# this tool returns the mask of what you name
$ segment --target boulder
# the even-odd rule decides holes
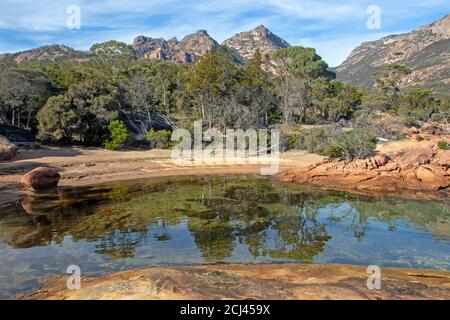
[[[450,186],[449,151],[436,151],[430,146],[423,148],[409,150],[391,160],[387,155],[382,154],[366,159],[358,159],[348,163],[344,161],[334,161],[322,162],[305,167],[289,169],[279,174],[277,178],[282,181],[341,189],[349,190],[383,192],[400,192],[405,190],[414,191],[432,191],[447,190]]]
[[[437,165],[422,165],[417,169],[416,174],[417,178],[420,179],[423,184],[426,185],[428,189],[439,190],[443,188],[447,188],[450,184],[450,177],[446,170]]]
[[[416,127],[412,126],[414,127],[411,127],[403,129],[402,134],[406,136],[411,136],[419,133],[419,131]]]
[[[39,167],[34,169],[23,176],[21,182],[26,189],[33,191],[38,191],[36,192],[52,190],[56,189],[60,178],[60,174],[58,172],[55,168],[45,167]]]
[[[390,162],[386,164],[381,168],[382,170],[383,171],[394,171],[399,169],[399,167],[397,163],[395,162]]]
[[[414,149],[408,150],[396,159],[402,169],[416,168],[422,165],[430,163],[436,153],[431,146]]]
[[[399,179],[397,176],[380,174],[370,178],[371,179],[366,179],[359,182],[354,186],[356,190],[364,191],[383,192],[396,192],[398,188],[398,183]]]
[[[378,166],[383,166],[387,164],[389,162],[390,158],[385,154],[379,154],[374,157],[373,158],[373,159]]]
[[[442,134],[442,130],[440,126],[436,124],[432,123],[425,123],[420,129],[426,133],[433,135],[438,135]]]
[[[19,149],[19,148],[10,142],[6,137],[2,136],[0,136],[0,161],[9,160],[11,160],[17,153]]]
[[[439,150],[434,158],[432,162],[432,164],[436,164],[442,166],[446,168],[449,168],[450,166],[450,150]]]

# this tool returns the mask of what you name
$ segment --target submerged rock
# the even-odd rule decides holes
[[[39,167],[34,169],[23,176],[21,182],[25,188],[29,190],[38,192],[56,190],[60,177],[60,175],[55,168],[45,167]]]

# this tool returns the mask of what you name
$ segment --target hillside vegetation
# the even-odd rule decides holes
[[[132,46],[116,41],[94,44],[89,52],[81,56],[68,49],[62,51],[68,54],[65,58],[58,49],[57,59],[34,50],[35,58],[16,59],[24,54],[4,56],[0,61],[0,122],[31,130],[41,142],[49,143],[94,145],[115,149],[131,144],[150,147],[160,146],[169,147],[170,143],[162,142],[176,126],[191,129],[195,120],[202,119],[205,127],[226,128],[282,128],[281,150],[292,148],[309,149],[308,145],[316,145],[315,151],[333,157],[357,158],[370,156],[374,148],[375,137],[394,139],[399,137],[402,126],[415,126],[424,121],[446,122],[449,118],[449,97],[426,89],[404,90],[401,84],[404,78],[414,72],[411,68],[400,64],[387,64],[379,67],[372,76],[375,86],[371,89],[365,89],[336,80],[336,75],[314,49],[292,46],[263,27],[259,27],[249,33],[239,34],[227,42],[231,47],[223,46],[206,41],[206,49],[195,38],[188,37],[179,42],[171,41],[175,48],[195,51],[190,62],[172,61],[181,51],[172,51],[162,56],[149,56],[140,51],[141,55],[136,55],[136,44]],[[298,130],[298,124],[318,124],[331,126],[323,132]],[[379,122],[379,113],[391,113],[395,120],[391,123]],[[348,154],[349,146],[360,144],[364,151]],[[206,32],[197,32],[197,36],[206,37]],[[240,50],[246,54],[239,54],[241,61],[235,60]],[[264,55],[257,47],[263,45]],[[349,129],[354,129],[354,133],[344,133]],[[261,40],[260,35],[267,37]]]

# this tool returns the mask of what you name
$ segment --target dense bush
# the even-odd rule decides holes
[[[376,138],[367,131],[362,129],[355,129],[357,130],[345,131],[340,132],[337,136],[330,140],[320,154],[333,158],[340,158],[349,161],[356,159],[363,159],[373,155],[376,147]]]
[[[427,121],[431,119],[436,114],[440,113],[440,101],[435,98],[433,94],[432,90],[419,89],[415,89],[405,94],[402,98],[402,102],[399,108],[399,114],[406,115],[411,118],[415,120]]]
[[[324,126],[315,128],[302,130],[298,136],[295,146],[296,148],[306,150],[312,153],[316,153],[320,154],[327,144],[329,140],[336,136],[340,129],[335,126]]]
[[[280,132],[279,143],[279,151],[281,152],[285,152],[292,149],[298,149],[297,142],[299,138],[299,133],[295,132],[286,132],[282,131]]]
[[[150,146],[153,148],[163,149],[167,149],[171,147],[172,146],[171,137],[171,131],[165,130],[154,131],[152,128],[151,130],[147,132],[147,138],[150,143]]]
[[[104,140],[107,133],[104,129],[110,121],[117,117],[117,111],[119,104],[112,89],[103,83],[94,81],[88,81],[78,84],[72,85],[65,94],[51,97],[37,115],[39,133],[39,137],[43,140],[70,142],[79,142],[92,145],[101,145]]]
[[[106,149],[111,150],[116,150],[121,147],[131,142],[130,134],[129,134],[128,130],[123,122],[119,120],[112,120],[108,126],[109,136],[104,142],[103,145]]]
[[[297,141],[297,145],[300,149],[304,149],[310,152],[317,153],[332,158],[338,158],[350,161],[357,159],[362,159],[373,155],[376,147],[376,137],[369,131],[364,129],[344,130],[334,126],[327,126],[302,131]]]
[[[403,121],[403,124],[407,127],[415,127],[417,126],[417,122],[415,118],[413,117],[405,117],[407,118],[403,118],[402,123]]]
[[[369,110],[361,110],[361,112],[357,113],[354,118],[349,124],[349,127],[357,129],[363,129],[368,132],[372,135],[378,138],[382,138],[390,140],[398,140],[403,138],[402,131],[405,126],[417,125],[413,119],[408,119],[408,121],[402,120],[401,117],[375,112],[369,112]]]
[[[18,127],[29,128],[35,128],[36,113],[45,103],[50,96],[55,93],[54,87],[47,77],[44,73],[30,70],[26,70],[18,68],[0,68],[0,123],[4,122]]]

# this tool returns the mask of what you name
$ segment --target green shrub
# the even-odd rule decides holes
[[[403,138],[402,131],[404,128],[404,126],[415,125],[414,119],[412,118],[403,121],[397,117],[392,117],[386,116],[379,114],[374,113],[370,113],[366,110],[363,110],[367,112],[358,113],[355,118],[351,125],[352,128],[365,130],[367,132],[376,137],[384,138],[390,140],[398,140]]]
[[[416,119],[413,117],[407,117],[403,119],[403,124],[408,127],[411,127],[415,125],[416,123]]]
[[[320,127],[309,129],[302,130],[298,136],[295,145],[296,149],[302,149],[312,153],[321,153],[321,150],[323,150],[329,140],[336,136],[340,129],[330,126],[323,126],[325,127]]]
[[[109,136],[103,143],[104,148],[111,150],[116,150],[121,147],[131,142],[131,138],[129,133],[125,125],[122,121],[118,120],[112,120],[108,126]]]
[[[373,155],[376,147],[376,137],[373,135],[371,130],[364,129],[344,130],[336,127],[329,126],[303,130],[297,142],[298,147],[305,150],[332,158],[338,158],[345,159],[349,161],[356,159],[369,157],[369,156]]]
[[[279,151],[281,152],[285,152],[292,149],[296,149],[297,147],[297,141],[299,138],[299,133],[293,132],[295,133],[286,133],[282,131],[280,132]],[[269,134],[269,138],[271,137]]]
[[[362,129],[356,129],[349,131],[342,131],[337,136],[330,140],[320,153],[331,158],[340,158],[349,161],[356,159],[363,159],[373,155],[376,147],[376,138],[367,131]]]
[[[150,146],[153,148],[163,149],[167,149],[172,147],[171,135],[171,131],[167,130],[163,130],[155,131],[152,128],[151,130],[147,132],[147,139],[150,143]]]
[[[449,150],[450,148],[450,144],[447,142],[443,140],[442,140],[437,143],[437,147],[442,150]]]

